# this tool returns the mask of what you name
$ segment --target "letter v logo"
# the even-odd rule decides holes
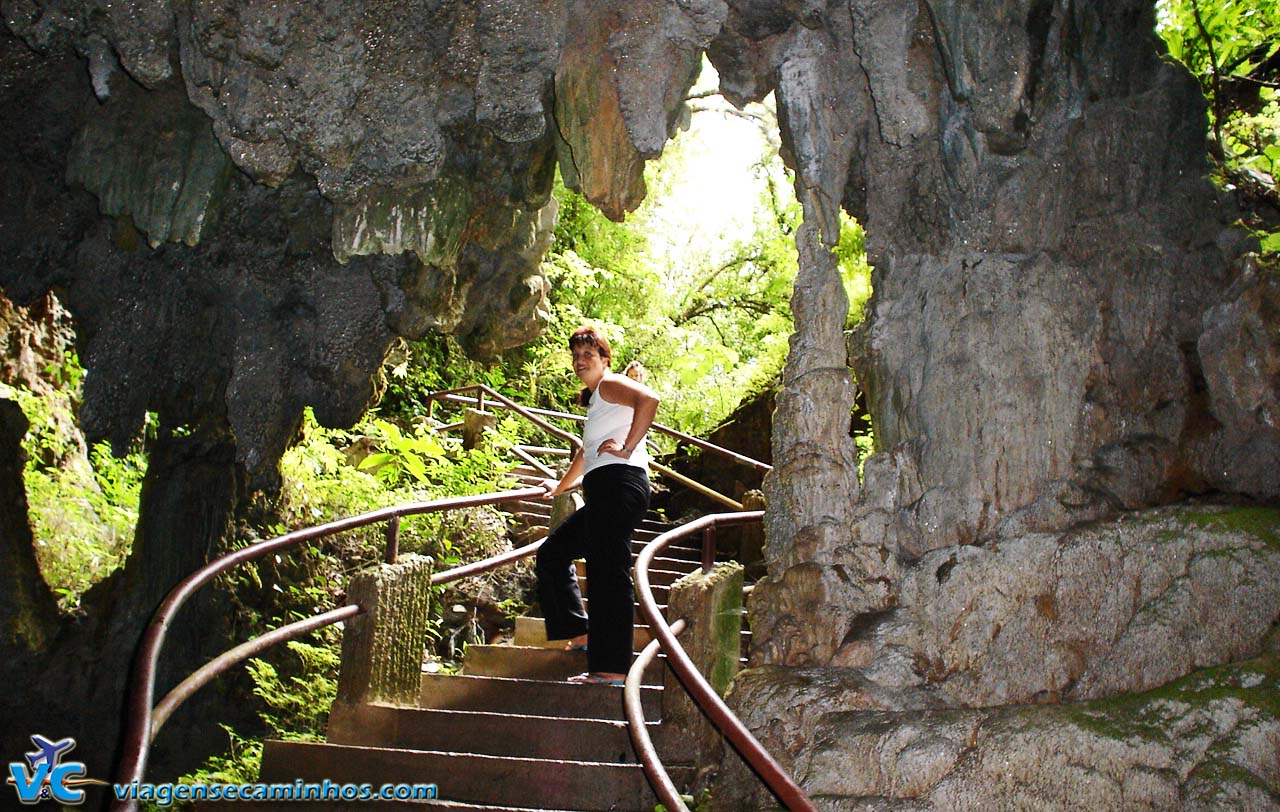
[[[34,775],[29,773],[26,766],[20,763],[9,763],[9,769],[11,776],[10,780],[15,786],[20,803],[31,805],[38,803],[41,799],[41,788],[45,785],[50,767],[47,762],[42,762],[35,769]]]

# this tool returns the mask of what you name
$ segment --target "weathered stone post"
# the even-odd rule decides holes
[[[553,530],[566,520],[582,506],[582,500],[579,494],[570,492],[553,497],[552,504],[552,510],[548,522],[548,530]]]
[[[765,563],[765,533],[763,524],[746,524],[735,528],[739,541],[735,558],[760,577],[766,574]],[[753,489],[745,492],[741,498],[744,511],[766,510],[767,504],[763,491]]]
[[[679,641],[698,669],[722,697],[739,668],[742,610],[743,566],[736,562],[720,563],[708,574],[696,571],[683,577],[672,585],[669,595],[667,617],[672,620],[684,618],[688,624]],[[663,728],[673,734],[663,744],[664,757],[674,762],[689,762],[702,765],[718,763],[723,751],[723,739],[690,698],[671,669],[664,673],[663,712]]]
[[[485,430],[496,428],[497,416],[492,413],[469,408],[464,411],[463,424],[463,447],[468,450],[478,447],[482,444]]]
[[[399,704],[416,704],[419,692],[422,656],[427,640],[431,594],[430,583],[434,561],[430,558],[411,554],[402,556],[396,564],[382,564],[359,573],[352,578],[348,591],[349,600],[365,608],[365,613],[347,622],[343,637],[342,658],[338,689],[338,701],[354,704],[376,701]]]

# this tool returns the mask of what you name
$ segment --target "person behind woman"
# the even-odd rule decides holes
[[[537,553],[536,569],[540,602],[549,640],[568,640],[567,648],[586,649],[589,669],[569,681],[621,684],[630,665],[633,645],[633,588],[631,574],[631,536],[646,512],[649,501],[648,457],[643,440],[656,415],[659,399],[651,389],[636,381],[610,371],[611,351],[608,340],[593,328],[583,327],[574,332],[568,341],[575,374],[586,387],[582,395],[589,401],[582,445],[560,482],[546,481],[547,496],[556,496],[582,485],[585,505],[552,532]],[[572,560],[585,556],[590,595],[590,612],[584,611]]]
[[[626,365],[622,374],[642,384],[647,383],[648,371],[638,360],[633,360]]]

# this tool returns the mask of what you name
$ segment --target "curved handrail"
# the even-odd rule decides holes
[[[548,433],[566,441],[575,449],[581,447],[581,440],[574,434],[559,428],[543,419],[530,409],[519,404],[484,384],[473,384],[455,389],[432,392],[425,397],[429,417],[436,401],[445,399],[470,391],[475,391],[480,395],[475,401],[483,408],[485,395],[491,397],[504,407],[516,412]],[[553,416],[573,418],[574,415],[551,413]],[[547,410],[537,410],[545,414]]]
[[[545,416],[576,421],[585,420],[583,416],[575,414],[522,406],[518,404],[484,384],[472,384],[464,387],[430,393],[425,399],[428,405],[428,415],[436,400],[448,400],[454,402],[476,403],[483,408],[485,396],[491,397],[504,407],[519,413],[553,435],[577,440],[576,436],[555,427],[540,418]],[[773,469],[770,465],[661,424],[655,422],[650,429],[690,444],[766,474]],[[464,398],[464,393],[474,391],[480,395],[476,398]],[[574,448],[581,444],[575,441]]]
[[[364,609],[354,603],[288,624],[252,638],[230,649],[199,668],[171,690],[153,707],[150,743],[153,743],[159,731],[178,707],[213,679],[235,665],[279,642],[290,640],[309,632],[363,614]]]
[[[568,441],[573,449],[580,447],[582,442],[575,435],[553,426],[540,417],[545,416],[576,421],[586,420],[580,415],[522,406],[483,384],[473,384],[463,387],[430,393],[423,398],[427,402],[429,418],[437,401],[474,404],[483,410],[486,395],[494,400],[496,406],[514,411],[549,433]],[[650,430],[666,434],[762,472],[772,471],[772,466],[654,422]],[[666,477],[698,493],[735,511],[745,510],[742,503],[651,459],[650,467]],[[511,451],[546,474],[546,467],[533,460],[527,452],[534,449],[516,447]],[[460,423],[436,426],[437,432],[459,427]],[[461,393],[476,391],[477,397],[467,397]],[[537,449],[544,452],[557,453],[558,449]]]
[[[173,587],[157,609],[144,633],[134,659],[117,783],[124,784],[142,781],[152,741],[159,729],[155,699],[155,682],[159,656],[169,629],[179,610],[194,593],[217,576],[233,567],[295,544],[384,521],[395,525],[401,517],[545,496],[545,489],[538,487],[413,503],[385,508],[296,531],[236,550],[206,564]],[[165,697],[161,725],[183,700],[239,660],[220,658],[199,669],[200,681],[185,680]],[[432,576],[432,585],[480,573],[533,553],[542,542],[536,542],[525,547]],[[326,614],[324,622],[316,624],[317,616],[268,633],[275,642],[356,614],[350,606]],[[257,651],[254,640],[231,649],[242,659]],[[136,810],[137,801],[117,800],[111,806],[117,810]]]
[[[644,673],[659,651],[661,643],[655,639],[650,641],[637,656],[627,673],[624,685],[624,711],[633,745],[645,773],[659,800],[668,812],[690,812],[658,756],[646,726],[640,692]],[[686,622],[682,617],[671,625],[672,633],[678,635],[685,628]]]
[[[763,511],[708,515],[662,534],[643,547],[634,566],[636,595],[641,611],[678,678],[691,698],[765,782],[769,788],[791,812],[817,812],[813,803],[728,707],[702,675],[677,640],[672,627],[667,624],[652,593],[648,570],[654,557],[676,540],[699,531],[710,530],[720,526],[758,522],[763,518]],[[704,535],[704,546],[709,538]]]

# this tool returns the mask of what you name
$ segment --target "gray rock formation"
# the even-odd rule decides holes
[[[845,700],[844,685],[824,683],[821,673],[790,671],[773,682],[788,685],[807,707],[825,709],[805,716],[798,708],[786,718],[802,725],[770,737],[778,746],[789,740],[807,743],[792,768],[820,808],[829,812],[1012,812],[1078,809],[1171,810],[1274,810],[1280,781],[1274,743],[1280,732],[1273,701],[1279,687],[1274,656],[1204,671],[1155,691],[1075,705],[1011,706],[982,710],[870,711]],[[759,711],[747,710],[747,722],[759,730],[780,726]],[[769,808],[771,799],[758,796],[721,809]]]
[[[482,357],[533,338],[545,317],[546,282],[538,268],[556,218],[549,195],[555,166],[607,213],[618,218],[641,201],[643,160],[657,156],[673,131],[704,50],[725,19],[723,2],[541,3],[537,9],[505,0],[419,4],[364,0],[348,3],[49,3],[16,0],[3,5],[8,30],[47,58],[37,61],[15,39],[5,39],[8,104],[32,86],[46,86],[29,119],[12,119],[8,139],[15,143],[34,128],[57,135],[11,163],[14,177],[29,175],[42,200],[16,189],[1,202],[9,232],[47,243],[41,259],[5,269],[0,285],[21,300],[51,284],[90,289],[103,263],[173,267],[171,276],[207,289],[201,302],[154,299],[147,312],[175,312],[199,344],[183,347],[182,325],[157,349],[156,336],[111,336],[114,348],[151,337],[152,352],[136,347],[82,353],[92,375],[121,391],[88,393],[93,430],[122,439],[136,428],[143,403],[186,386],[179,371],[168,383],[140,381],[189,351],[211,390],[188,412],[224,412],[237,436],[241,459],[255,474],[271,468],[308,403],[330,423],[350,422],[372,401],[379,358],[395,335],[418,337],[428,330],[454,333],[469,351]],[[74,224],[55,214],[64,181],[91,194],[100,214],[118,218],[115,236],[95,239],[93,217],[81,199]],[[88,326],[104,308],[70,296],[67,305]],[[257,247],[235,242],[245,221],[262,221]],[[131,257],[135,228],[154,251]],[[6,258],[29,253],[10,240],[3,248]],[[227,279],[227,266],[240,262],[247,272]],[[190,304],[216,325],[181,311]],[[86,75],[72,53],[88,60]],[[259,390],[278,389],[263,403]],[[192,247],[188,255],[166,243]]]
[[[6,631],[0,656],[8,680],[24,684],[42,666],[69,676],[31,703],[89,750],[111,754],[128,654],[159,597],[219,545],[245,492],[274,485],[276,464],[309,405],[325,426],[351,424],[378,398],[382,359],[396,338],[451,332],[473,356],[488,356],[532,338],[545,322],[547,284],[539,268],[556,220],[550,194],[556,169],[612,217],[621,217],[643,198],[642,163],[660,152],[682,114],[684,97],[727,10],[720,0],[624,2],[395,2],[388,0],[258,3],[4,0],[0,54],[0,290],[16,304],[27,305],[55,289],[74,319],[77,351],[87,370],[81,421],[91,442],[108,437],[121,449],[136,436],[148,411],[158,413],[160,435],[143,492],[139,536],[126,571],[85,600],[86,621],[57,620],[63,634],[35,629],[28,616],[48,610],[47,595],[26,592],[12,611],[28,631]],[[1,497],[20,514],[20,467],[8,466]],[[5,561],[25,561],[30,535],[7,535]],[[0,743],[17,753],[26,729],[14,727]],[[175,659],[195,656],[203,641],[185,638]],[[18,638],[52,646],[34,661]]]
[[[751,99],[773,90],[807,225],[831,242],[833,206],[842,205],[866,225],[875,292],[865,324],[846,346],[874,419],[878,453],[867,461],[861,487],[844,459],[845,437],[833,425],[852,405],[836,354],[843,311],[832,288],[820,286],[828,260],[808,232],[800,236],[797,325],[774,426],[774,471],[768,483],[768,575],[752,594],[753,664],[735,683],[733,702],[829,809],[1277,808],[1275,707],[1260,702],[1261,728],[1242,724],[1241,786],[1210,799],[1197,780],[1222,771],[1170,756],[1141,756],[1185,773],[1125,789],[1115,755],[1056,720],[1073,702],[1119,698],[1264,651],[1280,612],[1275,584],[1277,513],[1251,514],[1260,532],[1235,536],[1217,519],[1204,529],[1177,517],[1224,508],[1151,509],[1208,494],[1274,504],[1277,439],[1270,421],[1277,342],[1271,280],[1239,256],[1249,243],[1228,229],[1232,217],[1205,179],[1202,102],[1191,78],[1160,56],[1149,3],[737,3],[710,51],[727,91]],[[1059,755],[1064,752],[1087,775],[1117,776],[1120,788],[1072,800]],[[716,798],[724,809],[758,808],[757,779],[731,769]],[[921,743],[896,770],[859,760],[872,748],[889,750],[919,722]],[[1036,720],[1035,743],[998,724],[979,736],[980,718]],[[1176,730],[1206,723],[1169,718],[1151,724]],[[992,771],[1025,748],[999,781]]]

